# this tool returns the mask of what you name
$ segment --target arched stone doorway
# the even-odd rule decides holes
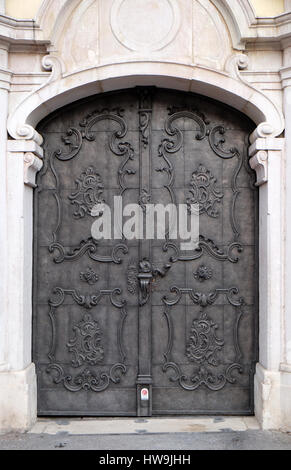
[[[38,371],[39,414],[110,415],[192,414],[199,413],[248,414],[253,413],[253,375],[258,356],[257,249],[258,195],[248,163],[248,137],[255,127],[249,119],[234,109],[198,95],[155,88],[143,87],[95,96],[61,109],[44,120],[37,129],[44,138],[44,166],[38,176],[35,194],[34,360]],[[124,203],[138,203],[144,214],[147,203],[200,203],[200,236],[198,249],[186,252],[179,249],[180,240],[118,240],[94,242],[90,232],[92,218],[90,213],[93,203],[103,201],[113,208],[113,195],[124,197]],[[142,400],[142,389],[148,390],[149,400]]]
[[[259,190],[259,315],[260,319],[259,354],[254,381],[255,414],[264,428],[278,429],[288,421],[290,404],[290,366],[288,362],[288,304],[284,305],[285,283],[288,276],[288,262],[285,270],[285,226],[284,213],[287,199],[284,192],[285,158],[284,117],[277,79],[280,74],[287,104],[290,46],[286,31],[285,16],[267,20],[268,25],[255,16],[247,2],[236,0],[188,1],[190,8],[182,5],[180,31],[169,45],[159,51],[132,51],[119,36],[109,13],[111,2],[105,0],[106,8],[99,7],[102,2],[46,0],[35,21],[11,23],[10,19],[4,24],[8,35],[2,50],[5,65],[3,98],[2,129],[3,143],[6,137],[6,124],[9,136],[6,147],[2,145],[2,173],[7,175],[7,184],[1,184],[2,219],[7,221],[7,245],[2,244],[1,299],[3,308],[0,320],[3,339],[0,343],[0,375],[2,395],[1,429],[28,429],[36,419],[36,376],[31,354],[32,312],[32,234],[33,220],[32,207],[36,173],[41,169],[43,152],[41,135],[36,130],[38,123],[52,112],[77,100],[101,93],[138,86],[155,86],[196,93],[218,100],[242,112],[257,124],[250,138],[249,163],[256,171]],[[30,86],[26,83],[11,84],[19,70],[13,66],[9,69],[10,55],[15,64],[18,52],[7,46],[12,41],[17,47],[24,67],[21,73],[28,73]],[[274,57],[273,44],[277,55],[271,89],[265,81],[267,69],[259,64],[268,62],[267,57]],[[88,22],[97,18],[102,28],[88,28]],[[210,36],[216,47],[206,48]],[[29,54],[23,62],[22,46]],[[272,37],[275,41],[270,41],[270,24],[273,24]],[[279,55],[284,52],[284,69]],[[192,3],[194,21],[190,27]],[[199,15],[204,4],[206,15]],[[6,123],[6,110],[9,103],[9,115]],[[101,45],[100,38],[107,38]],[[3,157],[7,148],[7,158]]]

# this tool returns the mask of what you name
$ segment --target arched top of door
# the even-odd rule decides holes
[[[8,122],[8,130],[11,137],[15,139],[35,140],[38,144],[42,145],[42,138],[35,129],[38,123],[48,114],[74,101],[99,93],[137,86],[153,86],[193,92],[215,99],[229,105],[250,117],[258,125],[256,137],[275,137],[280,135],[284,128],[284,120],[282,114],[275,104],[266,95],[244,81],[227,74],[201,67],[163,63],[138,62],[139,63],[117,64],[113,67],[109,65],[104,67],[100,70],[92,69],[81,71],[66,77],[59,77],[51,80],[38,90],[30,94],[16,109],[10,116]],[[55,58],[52,76],[56,74],[60,66]],[[239,56],[234,56],[235,62]],[[236,66],[232,65],[234,71]]]
[[[183,9],[177,0],[163,0],[158,3],[157,13],[152,11],[154,2],[147,0],[137,2],[132,0],[112,0],[105,2],[101,10],[99,0],[44,0],[36,21],[36,41],[49,41],[48,54],[42,58],[43,69],[51,72],[47,80],[28,94],[11,111],[8,121],[8,132],[13,139],[33,140],[41,146],[42,138],[35,129],[39,121],[55,110],[73,101],[105,91],[128,88],[139,85],[153,86],[195,92],[228,104],[250,117],[258,126],[253,138],[279,136],[284,128],[284,119],[281,111],[270,97],[242,77],[240,70],[247,68],[248,60],[242,52],[246,38],[258,35],[256,28],[252,27],[255,17],[249,2],[237,0],[186,0]],[[132,5],[147,6],[147,19],[142,22],[142,10]],[[161,14],[163,18],[163,31],[158,27]],[[192,7],[192,16],[186,7],[187,1]],[[210,47],[205,48],[204,34]],[[135,28],[137,17],[141,20]],[[127,20],[131,22],[127,29]]]

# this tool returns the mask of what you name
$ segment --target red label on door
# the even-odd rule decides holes
[[[143,388],[142,390],[141,388],[141,400],[149,400],[149,392],[147,388]]]

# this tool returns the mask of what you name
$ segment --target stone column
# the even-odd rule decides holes
[[[6,149],[7,131],[8,95],[10,84],[11,74],[8,69],[8,53],[9,45],[3,42],[0,42],[0,107],[1,111],[0,116],[0,175],[1,179],[0,188],[0,209],[1,219],[0,242],[0,257],[1,261],[0,282],[0,303],[1,307],[0,312],[0,372],[8,368],[6,355],[5,352],[6,347],[5,340],[5,317],[7,297],[7,251],[6,247],[7,239],[7,228],[6,224],[7,216],[7,199],[6,176]]]
[[[286,146],[286,166],[285,170],[286,174],[285,181],[286,186],[285,203],[285,282],[285,308],[283,321],[284,323],[284,342],[282,350],[282,361],[280,366],[281,374],[281,397],[282,419],[282,426],[287,429],[291,430],[291,291],[290,293],[291,285],[291,38],[283,41],[284,54],[283,57],[283,67],[280,72],[281,72],[282,85],[284,94],[283,97],[283,104],[286,126],[285,130]]]
[[[7,272],[7,296],[6,307],[4,311],[5,319],[6,356],[7,370],[0,373],[0,431],[17,430],[22,431],[27,430],[34,422],[36,418],[36,381],[35,368],[31,361],[32,290],[32,241],[33,189],[35,181],[35,175],[42,165],[42,150],[34,141],[24,140],[7,140],[7,231],[8,235],[6,246],[8,263]]]
[[[291,11],[291,0],[284,0],[284,5],[286,13],[287,12]]]
[[[0,14],[3,15],[5,14],[5,1],[7,0],[0,0]]]
[[[260,262],[259,283],[259,362],[256,367],[254,396],[255,402],[255,413],[263,429],[278,429],[281,423],[280,396],[280,377],[279,368],[281,355],[282,309],[282,295],[283,229],[282,225],[284,188],[283,179],[283,161],[284,139],[268,137],[268,131],[271,136],[271,129],[264,125],[259,132],[255,132],[251,137],[252,144],[249,150],[251,167],[257,171],[257,184],[259,188],[259,258]]]

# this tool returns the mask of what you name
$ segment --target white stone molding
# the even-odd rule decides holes
[[[267,106],[267,102],[273,108],[273,112],[275,111],[277,115],[278,122],[281,121],[282,125],[277,127],[273,119],[271,122],[268,118],[264,121],[259,123],[257,127],[250,137],[250,142],[252,143],[258,138],[272,137],[276,137],[282,133],[285,124],[283,124],[284,120],[282,112],[279,108],[270,97],[261,91],[260,90],[261,96],[264,96]],[[228,74],[234,78],[235,78],[251,89],[255,92],[259,90],[243,77],[240,71],[248,68],[249,61],[247,54],[232,54],[228,59],[225,65],[225,69]]]
[[[7,0],[0,0],[0,14],[5,14],[5,1]]]
[[[0,303],[2,306],[0,314],[0,371],[5,370],[9,367],[6,356],[5,322],[6,322],[5,314],[5,310],[7,298],[7,291],[8,287],[7,280],[8,265],[7,248],[6,246],[8,233],[7,230],[7,185],[6,176],[7,172],[6,151],[6,146],[7,132],[6,125],[8,113],[8,94],[10,87],[11,73],[8,69],[8,61],[9,47],[6,42],[0,42],[0,107],[1,111],[0,118],[0,174],[1,178],[0,191],[0,209],[1,219],[0,242],[0,257],[2,261],[0,288]]]
[[[249,1],[239,0],[231,1],[233,0],[212,0],[212,2],[216,7],[219,11],[226,22],[228,26],[232,40],[233,45],[234,49],[240,50],[244,50],[245,46],[245,39],[251,36],[250,26],[256,23],[256,18],[255,13],[251,4]]]
[[[29,44],[31,45],[35,44],[36,40],[35,34],[38,27],[34,21],[29,19],[24,19],[22,20],[13,18],[0,14],[0,38],[3,39],[12,44],[13,43]],[[49,41],[43,41],[40,37],[39,41],[40,43],[47,42]]]
[[[243,81],[249,85],[250,85],[248,81],[247,83],[242,77],[240,73],[240,70],[245,70],[248,66],[248,58],[246,54],[239,54],[235,53],[237,54],[232,54],[227,60],[225,64],[225,71],[232,77]]]
[[[44,36],[48,38],[54,37],[57,31],[60,30],[63,24],[67,17],[76,7],[79,4],[80,0],[43,0],[40,6],[36,16],[35,21],[39,28],[38,39]]]
[[[252,134],[252,144],[249,149],[250,163],[257,173],[257,183],[260,187],[259,196],[259,259],[260,263],[259,272],[259,363],[256,368],[255,381],[255,413],[263,429],[278,429],[281,422],[280,374],[279,369],[282,355],[283,337],[283,323],[282,319],[284,300],[283,280],[284,276],[284,194],[285,187],[284,180],[284,171],[285,161],[284,157],[285,139],[281,138],[268,137],[272,132],[272,126],[262,126]],[[254,139],[258,135],[265,135]]]
[[[286,123],[285,133],[286,145],[285,174],[285,183],[286,187],[285,198],[285,243],[284,264],[285,270],[284,275],[284,295],[283,336],[282,361],[280,365],[281,377],[281,402],[282,404],[281,425],[284,429],[289,430],[291,429],[291,333],[291,298],[290,294],[291,276],[291,267],[290,263],[291,249],[291,221],[290,217],[291,199],[291,129],[291,36],[282,41],[283,49],[283,66],[280,71],[283,90],[283,105]]]
[[[81,70],[95,66],[99,63],[99,44],[101,39],[100,26],[101,22],[107,25],[107,30],[110,30],[109,21],[109,16],[104,13],[104,17],[101,19],[103,12],[99,0],[84,0],[80,1],[72,0],[69,4],[65,4],[60,14],[57,18],[52,31],[49,36],[51,44],[48,48],[48,52],[52,53],[61,60],[62,72],[71,72],[74,70]],[[112,43],[114,35],[107,40]]]
[[[38,87],[37,89],[32,91],[20,104],[16,110],[20,115],[22,112],[23,106],[25,106],[28,101],[35,102],[37,98],[40,91],[51,83],[61,78],[62,74],[62,64],[60,58],[53,55],[47,55],[42,58],[42,67],[47,71],[51,71],[51,73],[45,82]],[[26,122],[19,121],[16,127],[11,135],[14,139],[24,139],[36,142],[36,144],[41,145],[43,141],[42,137],[36,130],[33,126]]]
[[[262,123],[264,124],[259,129],[257,128],[252,135],[250,140],[253,142],[249,148],[249,154],[250,158],[249,163],[252,169],[256,171],[257,178],[256,185],[260,186],[268,181],[268,152],[278,152],[278,158],[282,159],[282,152],[284,148],[285,143],[285,139],[281,138],[277,138],[269,137],[272,133],[273,130],[271,126],[269,128],[266,123]],[[266,137],[258,137],[253,141],[254,137],[260,135]],[[262,133],[262,127],[266,131]]]
[[[21,154],[23,157],[23,167],[24,183],[28,186],[35,188],[35,177],[37,172],[41,169],[43,164],[42,160],[43,156],[43,148],[38,145],[34,140],[7,140],[7,151],[11,154],[15,154],[18,158]]]
[[[291,11],[284,13],[276,17],[260,18],[256,17],[252,6],[249,0],[211,0],[226,22],[230,33],[234,49],[244,50],[246,42],[255,40],[260,42],[269,41],[278,41],[290,34],[291,22]],[[55,26],[58,22],[60,26],[68,14],[74,10],[81,0],[43,0],[36,16],[35,21],[29,20],[18,20],[0,14],[0,37],[3,36],[12,41],[19,41],[33,44],[38,43],[47,43],[57,33],[59,26]]]
[[[39,158],[43,158],[43,148],[37,144],[34,140],[34,139],[29,140],[8,140],[7,143],[7,150],[11,153],[18,153],[16,154],[24,153],[22,154],[28,153],[32,153]]]
[[[0,65],[0,89],[4,89],[8,91],[9,91],[11,82],[12,74],[12,72],[6,69],[3,69]]]
[[[5,364],[0,364],[0,433],[13,430],[22,432],[30,428],[36,420],[37,410],[37,393],[35,368],[31,361],[32,324],[32,264],[33,196],[34,176],[43,164],[41,159],[43,151],[34,141],[20,140],[7,140],[6,172],[7,176],[7,212],[6,216],[7,238],[4,246],[7,254],[5,259],[9,260],[7,271],[0,270],[6,287],[6,295],[2,310],[1,328],[5,330]]]
[[[0,372],[0,407],[1,411],[0,416],[0,429],[1,433],[10,432],[12,430],[16,432],[24,432],[29,429],[35,423],[37,415],[37,389],[35,368],[34,364],[31,364],[23,370],[4,372]]]
[[[42,144],[43,140],[42,138],[33,127],[28,124],[23,123],[18,126],[16,130],[16,135],[13,136],[16,138],[21,139],[25,139],[34,141],[40,145]]]
[[[7,230],[8,236],[6,247],[9,263],[7,282],[8,290],[7,294],[5,330],[7,341],[7,361],[10,366],[10,370],[22,370],[31,364],[31,332],[32,310],[32,245],[33,211],[32,201],[33,197],[34,176],[41,167],[43,151],[34,141],[20,140],[7,140],[7,198],[8,202],[7,223]]]
[[[259,186],[267,182],[268,178],[268,166],[267,168],[268,153],[265,151],[261,150],[256,153],[250,158],[249,163],[252,169],[256,171],[257,178],[256,185]]]
[[[35,177],[37,172],[42,168],[43,164],[42,160],[35,155],[34,153],[28,152],[24,154],[24,184],[33,188],[36,187],[35,182]]]
[[[256,140],[261,138],[264,139],[274,136],[274,129],[273,125],[268,122],[261,122],[250,136],[250,141],[252,145]],[[275,133],[275,135],[280,135],[279,133]]]
[[[262,429],[279,429],[282,427],[281,412],[280,383],[280,372],[267,370],[259,362],[256,367],[255,381],[254,384],[255,406],[255,414],[259,421]]]
[[[192,35],[192,49],[193,63],[214,69],[223,70],[228,56],[233,52],[232,42],[230,36],[228,26],[215,5],[207,0],[190,0],[190,7],[192,5],[193,12],[192,17],[193,30]],[[182,24],[182,28],[184,28],[184,24]]]
[[[291,64],[290,66],[282,67],[280,71],[281,76],[282,84],[283,89],[287,87],[291,87]]]
[[[50,76],[47,80],[38,90],[46,86],[53,81],[61,78],[63,73],[64,73],[64,66],[60,58],[54,54],[50,54],[45,56],[42,58],[42,66],[44,70],[51,72]]]
[[[245,50],[245,46],[248,42],[265,43],[263,42],[274,43],[284,39],[291,31],[291,14],[290,10],[284,13],[274,17],[257,17],[251,3],[247,0],[211,0],[220,12],[227,23],[231,36],[234,49],[241,50]]]
[[[291,373],[291,364],[289,364],[281,363],[280,366],[280,371]]]

